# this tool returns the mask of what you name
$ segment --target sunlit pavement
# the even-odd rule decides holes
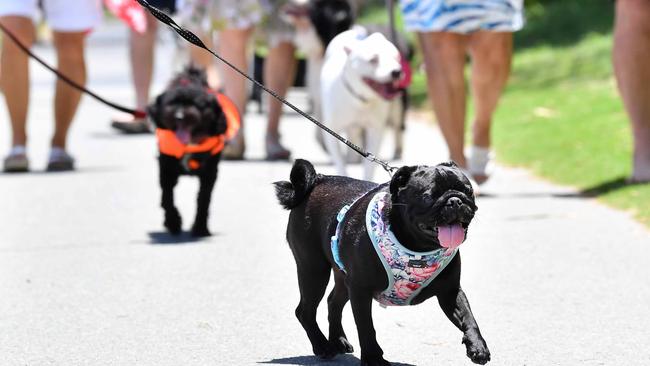
[[[33,85],[29,123],[32,174],[0,175],[0,365],[317,365],[306,336],[293,314],[299,298],[293,259],[284,239],[287,215],[275,201],[271,182],[288,178],[290,162],[265,162],[263,149],[264,119],[253,107],[246,117],[247,161],[222,163],[211,210],[210,225],[214,235],[206,240],[174,239],[163,232],[157,180],[156,147],[153,136],[122,136],[108,127],[113,111],[85,97],[70,137],[70,150],[78,160],[78,171],[71,173],[43,173],[52,126],[52,75],[32,64]],[[492,179],[483,187],[477,216],[462,247],[463,269],[462,284],[492,354],[492,365],[638,365],[650,363],[648,305],[650,301],[650,233],[625,214],[576,195],[573,190],[547,184],[520,170],[498,167]],[[433,300],[417,307],[373,309],[378,338],[388,360],[413,365],[469,365],[459,331],[454,328]],[[89,39],[89,87],[109,99],[131,106],[132,96],[124,30],[108,24]],[[314,139],[314,126],[290,112],[282,122],[283,140],[296,157],[312,160],[320,173],[334,172]],[[412,120],[408,126],[404,163],[434,164],[445,159],[445,148],[434,125]],[[197,182],[186,177],[177,188],[177,202],[188,228],[194,213]],[[174,52],[168,34],[158,50],[154,92],[160,91],[168,79]],[[360,354],[352,314],[346,306],[343,323],[356,352],[323,364],[356,365]],[[8,151],[9,131],[5,105],[0,102],[0,153]],[[35,50],[52,62],[52,49],[40,46]],[[296,92],[290,98],[304,106],[304,93]],[[377,181],[389,180],[389,176],[378,168]],[[318,316],[326,330],[324,306]]]

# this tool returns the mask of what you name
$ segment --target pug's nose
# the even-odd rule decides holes
[[[461,199],[457,197],[452,197],[447,201],[446,206],[454,207],[458,207],[462,206],[463,203]]]
[[[402,71],[398,69],[399,70],[395,70],[391,71],[391,77],[396,80],[400,78]]]

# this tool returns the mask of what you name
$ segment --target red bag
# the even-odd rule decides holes
[[[147,23],[144,9],[138,4],[136,0],[104,0],[106,7],[117,17],[123,21],[133,30],[141,34],[145,32],[147,27]]]

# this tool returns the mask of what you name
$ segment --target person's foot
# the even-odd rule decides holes
[[[229,160],[242,160],[244,157],[245,147],[245,143],[243,133],[240,131],[236,136],[226,143],[222,155],[224,159]]]
[[[287,160],[291,157],[291,152],[281,145],[280,140],[279,142],[279,137],[273,138],[267,136],[265,141],[266,153],[266,159],[271,161],[280,160]]]
[[[492,162],[493,154],[489,148],[481,147],[475,145],[470,147],[467,156],[467,170],[472,177],[478,184],[482,184],[489,179],[492,168]]]
[[[633,185],[638,184],[650,184],[650,175],[646,176],[641,176],[633,175],[626,179],[626,183],[629,184]]]
[[[67,153],[63,148],[57,147],[52,147],[49,158],[47,167],[47,171],[51,172],[66,171],[70,171],[74,170],[74,158]]]
[[[25,146],[20,145],[12,147],[12,148],[7,156],[4,161],[4,172],[25,172],[29,171],[29,163],[28,159],[26,155],[26,150]]]
[[[151,131],[150,127],[146,119],[142,118],[135,118],[137,119],[129,118],[116,118],[118,117],[112,119],[111,124],[112,127],[126,134],[137,134],[150,133]]]
[[[645,151],[637,151],[633,159],[633,169],[632,174],[627,181],[632,184],[637,184],[650,183],[650,152],[646,147]]]

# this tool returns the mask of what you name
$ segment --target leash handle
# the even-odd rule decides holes
[[[146,112],[125,107],[109,101],[94,93],[71,79],[53,67],[48,64],[35,54],[27,47],[11,32],[0,22],[0,30],[9,38],[24,52],[44,67],[52,72],[60,79],[72,87],[84,93],[89,95],[98,101],[117,110],[133,115],[136,118],[146,118]]]
[[[344,138],[317,120],[280,96],[274,91],[268,88],[250,76],[210,49],[202,42],[198,36],[188,30],[181,27],[167,14],[153,6],[149,4],[147,0],[137,0],[138,3],[145,8],[157,19],[163,23],[171,27],[176,33],[189,42],[205,50],[234,70],[242,76],[293,110],[300,115],[316,125],[346,145],[365,158],[381,166],[390,174],[398,168],[390,166],[387,162],[380,159],[348,140]]]

